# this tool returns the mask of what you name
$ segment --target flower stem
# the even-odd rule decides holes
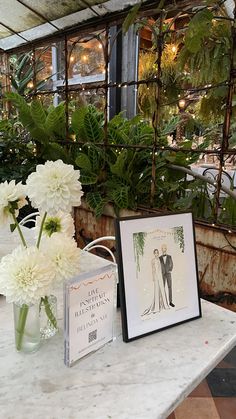
[[[50,302],[49,304],[48,296],[44,296],[46,297],[41,297],[40,307],[40,309],[42,304],[44,305],[45,311],[49,320],[55,329],[57,329],[57,321],[51,309]]]
[[[25,304],[23,304],[20,308],[20,310],[18,322],[16,329],[16,348],[19,352],[21,350],[24,333],[26,322],[29,306]]]
[[[39,247],[42,235],[44,223],[46,219],[47,215],[47,212],[45,212],[41,223],[39,234],[36,246],[37,246],[38,249]]]
[[[20,236],[22,242],[25,248],[26,247],[27,249],[27,244],[25,240],[19,224],[17,220],[14,212],[12,212],[12,216],[17,229]]]

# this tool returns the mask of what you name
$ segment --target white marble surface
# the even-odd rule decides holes
[[[11,233],[9,225],[5,226],[0,228],[0,259],[7,254],[12,252],[18,245],[22,244],[18,233],[16,230],[12,233]],[[20,226],[23,233],[25,239],[28,245],[32,245],[35,244],[35,234],[34,229],[30,229],[24,226]]]
[[[5,303],[4,297],[0,297],[0,418],[9,419],[152,419],[164,419],[201,381],[236,344],[236,314],[208,302],[202,301],[203,317],[129,343],[122,342],[119,310],[117,314],[117,338],[96,352],[84,358],[71,368],[67,368],[63,362],[63,335],[62,331],[48,342],[47,340],[37,353],[28,355],[17,353],[14,346],[12,305]],[[96,257],[89,255],[84,259],[84,269],[90,260],[90,267],[96,262]],[[62,311],[59,322],[62,326]]]

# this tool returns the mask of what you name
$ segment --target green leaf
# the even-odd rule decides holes
[[[22,107],[19,111],[19,118],[23,125],[23,126],[29,130],[32,128],[32,130],[35,126],[35,124],[31,115],[31,111],[29,106],[27,104],[27,107],[23,108]]]
[[[52,160],[54,161],[60,159],[61,159],[65,162],[69,161],[68,160],[68,156],[66,152],[65,148],[58,144],[54,142],[48,142],[43,149],[42,153],[42,157],[43,157],[46,159]]]
[[[213,13],[207,8],[204,8],[196,13],[192,19],[189,24],[189,27],[193,30],[199,31],[204,28],[208,28],[208,26],[212,21],[212,20],[214,17]]]
[[[26,65],[29,64],[30,60],[30,54],[28,53],[29,54],[24,54],[19,57],[18,62],[18,67],[16,71],[16,74],[17,78],[20,78],[20,75]],[[32,70],[32,65],[31,67],[31,72]]]
[[[100,159],[101,150],[99,150],[92,144],[91,144],[88,149],[88,157],[92,167],[92,169],[95,173],[96,172],[99,170],[100,166],[101,158]]]
[[[10,101],[12,101],[17,108],[19,110],[24,109],[29,107],[27,103],[23,97],[17,93],[13,92],[7,92],[6,94],[5,92],[4,98],[5,98]]]
[[[176,128],[180,121],[180,117],[178,116],[173,116],[170,120],[166,122],[165,126],[163,127],[161,131],[161,135],[167,135],[173,133],[173,132]]]
[[[74,132],[79,138],[81,140],[87,140],[86,134],[84,126],[84,121],[85,115],[88,111],[88,108],[84,106],[74,111],[76,112],[73,112],[71,120],[71,127]]]
[[[193,53],[195,53],[199,51],[201,47],[202,43],[202,38],[197,36],[195,36],[195,34],[189,31],[189,32],[186,33],[185,40],[185,45],[188,50]]]
[[[5,94],[4,98],[12,102],[18,110],[19,112],[19,116],[20,120],[22,123],[26,128],[31,127],[33,127],[35,124],[31,114],[31,109],[30,107],[22,96],[17,93],[11,92],[9,92]]]
[[[41,143],[46,143],[49,137],[47,132],[45,131],[43,127],[37,126],[32,126],[28,125],[27,127],[33,139],[37,140]]]
[[[92,168],[91,163],[88,156],[87,155],[83,153],[79,153],[75,160],[75,164],[80,168],[83,169],[88,172],[91,172]]]
[[[107,202],[107,200],[103,199],[100,193],[98,192],[88,192],[86,195],[86,200],[90,207],[94,210],[96,218],[102,215],[103,210],[104,206]]]
[[[126,149],[120,152],[117,157],[116,163],[112,165],[110,165],[111,173],[118,175],[119,177],[123,177],[125,170],[125,166],[127,162],[127,160],[128,150]]]
[[[50,323],[52,324],[55,329],[57,329],[57,321],[53,313],[51,308],[50,303],[47,296],[41,298],[40,307],[41,310],[43,306],[44,308]]]
[[[83,172],[81,170],[80,176],[80,180],[82,185],[92,185],[97,183],[97,180],[98,178],[96,174]]]
[[[196,13],[190,22],[185,37],[185,45],[188,50],[193,53],[197,52],[201,49],[202,45],[202,40],[209,36],[212,24],[213,16],[212,12],[209,9],[205,8]]]
[[[13,232],[14,232],[14,231],[16,228],[16,224],[10,224],[10,231]]]
[[[38,126],[42,126],[45,124],[46,120],[46,113],[41,102],[38,100],[33,100],[31,104],[31,114],[34,121]]]
[[[63,103],[54,108],[54,106],[50,109],[45,121],[45,127],[47,131],[52,134],[55,133],[59,133],[63,138],[65,126],[65,112],[64,103]]]
[[[123,34],[127,34],[126,33],[129,29],[130,26],[134,23],[137,16],[139,10],[141,6],[142,2],[140,2],[132,7],[125,19],[123,23],[122,28]]]
[[[114,201],[114,204],[119,208],[128,208],[129,196],[129,189],[131,189],[127,186],[118,187],[120,186],[118,186],[111,194]]]
[[[93,143],[102,141],[104,137],[104,133],[98,120],[95,114],[91,112],[87,112],[84,116],[84,127],[86,135],[88,141],[95,142]]]
[[[110,143],[115,144],[123,144],[125,143],[124,138],[124,132],[120,129],[114,126],[110,125],[108,125],[108,138]]]

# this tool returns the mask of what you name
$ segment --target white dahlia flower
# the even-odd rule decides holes
[[[27,194],[31,201],[32,205],[42,213],[47,212],[51,215],[55,215],[60,210],[64,212],[70,212],[73,206],[78,206],[81,202],[81,197],[83,194],[79,180],[80,175],[80,171],[74,169],[72,165],[64,164],[61,159],[56,161],[48,161],[43,165],[38,165],[36,168],[36,172],[30,174],[26,182]]]
[[[48,259],[43,252],[34,247],[25,248],[18,246],[12,253],[5,256],[1,259],[0,266],[0,292],[6,296],[7,302],[14,302],[20,304],[25,304],[30,305],[38,302],[40,298],[48,294],[55,277],[54,268],[53,264]]]
[[[21,208],[28,203],[25,198],[25,186],[20,182],[16,184],[14,179],[9,182],[0,183],[0,225],[3,225],[9,222],[12,222],[10,210],[14,210],[15,215],[17,218],[19,211],[20,207]]]
[[[43,230],[43,234],[50,237],[52,234],[57,233],[61,233],[66,235],[70,237],[73,237],[75,232],[74,223],[72,216],[68,213],[64,213],[60,211],[54,216],[47,215],[45,222],[44,220]],[[36,226],[35,231],[37,235],[38,236],[40,228],[43,218],[42,216],[38,216],[36,219]]]
[[[65,235],[59,233],[55,233],[50,237],[44,237],[41,243],[41,247],[43,251],[51,261],[53,263],[56,276],[56,281],[59,282],[69,279],[76,275],[79,271],[80,263],[80,256],[81,252],[76,243],[75,240]]]

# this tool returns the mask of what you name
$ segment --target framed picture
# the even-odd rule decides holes
[[[198,274],[196,256],[195,239],[193,223],[193,217],[191,212],[173,214],[157,216],[141,216],[116,219],[116,228],[120,297],[123,335],[123,340],[127,342],[151,333],[201,317],[201,310],[198,283]]]

